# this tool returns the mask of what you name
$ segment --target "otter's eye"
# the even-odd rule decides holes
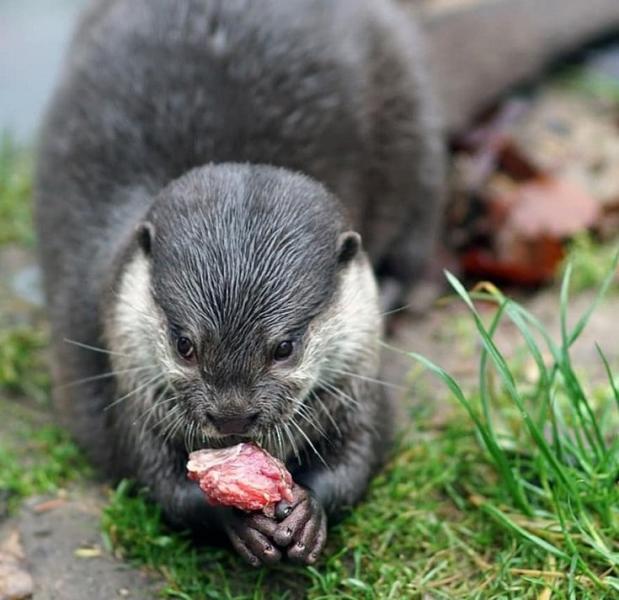
[[[290,357],[294,349],[294,345],[292,341],[287,340],[279,343],[275,350],[273,355],[275,360],[280,361],[284,360]]]
[[[194,348],[193,344],[189,338],[180,336],[177,341],[177,350],[180,356],[186,360],[190,360],[193,356],[194,352]]]

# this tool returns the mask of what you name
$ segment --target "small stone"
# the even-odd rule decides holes
[[[32,597],[34,587],[31,575],[25,570],[24,570],[15,556],[5,552],[0,552],[0,600],[23,600]]]

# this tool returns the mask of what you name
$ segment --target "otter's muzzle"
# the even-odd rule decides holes
[[[213,413],[207,413],[207,416],[210,421],[220,433],[227,435],[237,434],[244,434],[249,430],[256,420],[258,416],[258,412],[253,412],[245,415],[239,416],[217,415]]]

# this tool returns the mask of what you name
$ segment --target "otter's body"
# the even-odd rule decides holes
[[[324,517],[358,501],[388,447],[392,418],[377,378],[380,316],[372,269],[404,291],[413,283],[432,245],[440,212],[443,150],[413,26],[390,1],[274,0],[113,0],[95,2],[83,18],[43,132],[37,180],[37,224],[54,342],[55,403],[91,456],[114,476],[129,476],[148,486],[171,520],[194,528],[222,524],[239,552],[252,562],[276,560],[285,547],[292,558],[313,562],[324,541]],[[210,445],[227,445],[251,436],[287,462],[298,485],[297,506],[283,524],[250,523],[231,513],[214,514],[184,473],[187,450]]]

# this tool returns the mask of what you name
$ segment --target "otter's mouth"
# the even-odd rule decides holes
[[[242,433],[222,433],[215,430],[211,427],[203,427],[202,430],[203,435],[211,442],[212,441],[216,442],[222,447],[232,446],[242,442],[247,442],[252,441],[256,443],[259,436],[252,432]]]

